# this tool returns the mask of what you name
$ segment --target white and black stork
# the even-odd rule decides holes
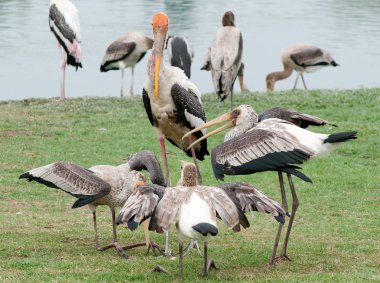
[[[301,172],[299,165],[310,159],[327,153],[335,147],[338,143],[357,138],[356,132],[343,132],[331,134],[313,133],[283,119],[288,116],[283,114],[282,119],[271,118],[258,122],[258,115],[250,105],[241,105],[233,110],[189,132],[189,134],[207,127],[228,121],[225,125],[207,134],[192,144],[194,144],[227,128],[233,128],[226,133],[224,142],[212,150],[211,157],[212,167],[216,178],[223,180],[225,175],[244,175],[267,171],[278,171],[283,208],[287,211],[287,206],[282,173],[287,173],[288,181],[292,196],[292,211],[282,249],[279,259],[290,259],[287,255],[287,247],[291,229],[298,205],[298,200],[292,179],[292,175],[311,183],[311,179]],[[306,127],[308,122],[319,124],[329,123],[321,119],[312,119],[313,116],[300,113],[296,114],[291,115],[299,121],[306,119],[298,124]],[[278,243],[282,227],[280,223],[270,263],[274,263]]]
[[[192,129],[202,125],[206,122],[206,117],[203,109],[201,103],[200,93],[198,89],[188,78],[181,69],[163,64],[162,60],[168,29],[168,16],[162,12],[154,14],[152,23],[153,27],[154,42],[151,54],[148,61],[147,70],[148,76],[143,89],[143,100],[145,109],[150,122],[155,127],[160,143],[164,164],[166,184],[170,184],[170,179],[164,140],[165,138],[175,146],[183,150],[187,155],[199,160],[203,160],[205,155],[208,155],[207,144],[206,139],[191,149],[188,148],[192,141],[201,137],[207,132],[204,130],[189,136],[186,140],[182,140],[182,136]]]
[[[192,60],[194,56],[194,52],[187,39],[187,38],[180,36],[175,36],[169,35],[167,40],[166,47],[168,59],[171,65],[178,68],[182,69],[187,77],[190,78],[191,74],[191,68]]]
[[[130,157],[127,162],[118,166],[106,165],[97,165],[87,169],[73,163],[65,161],[60,161],[40,167],[32,169],[20,175],[19,179],[26,179],[29,181],[36,181],[48,187],[62,190],[79,199],[73,204],[72,208],[77,208],[88,205],[93,215],[93,221],[95,237],[95,242],[97,250],[105,250],[114,246],[121,257],[128,258],[123,249],[140,246],[141,244],[135,244],[127,247],[123,247],[118,243],[117,238],[115,220],[115,208],[123,206],[125,202],[136,189],[136,183],[146,181],[144,175],[139,172],[143,169],[149,170],[151,182],[165,187],[164,178],[158,161],[152,152],[146,150],[137,153]],[[98,239],[96,215],[96,208],[100,205],[106,205],[110,207],[112,216],[113,238],[112,244],[101,248]],[[149,244],[147,239],[147,243],[143,243],[142,245]]]
[[[124,35],[113,42],[109,45],[103,58],[101,63],[100,70],[102,72],[106,72],[110,70],[121,70],[121,85],[120,96],[123,97],[124,95],[124,69],[130,67],[131,67],[131,72],[130,95],[134,95],[134,70],[135,66],[145,55],[148,50],[152,48],[153,44],[153,40],[147,36],[143,33],[139,32],[129,32]]]
[[[309,45],[301,44],[289,46],[285,49],[282,54],[282,62],[284,69],[283,71],[275,72],[268,74],[266,78],[267,91],[274,91],[276,81],[285,79],[289,77],[294,70],[298,73],[295,82],[293,90],[297,87],[298,78],[301,77],[305,89],[307,89],[303,75],[304,72],[308,73],[316,71],[323,67],[332,66],[336,67],[338,65],[329,52],[317,47]]]
[[[224,184],[220,187],[201,186],[198,182],[197,170],[194,163],[182,162],[181,178],[176,187],[165,188],[155,185],[142,186],[130,197],[121,210],[117,220],[117,224],[126,223],[131,230],[136,229],[138,224],[151,217],[149,230],[161,233],[168,230],[175,225],[178,231],[179,249],[179,273],[182,278],[183,241],[187,239],[204,241],[204,276],[206,276],[212,263],[207,256],[207,242],[210,236],[216,236],[218,232],[216,217],[221,218],[225,224],[236,232],[240,231],[240,226],[245,228],[249,227],[249,223],[243,212],[256,211],[270,213],[279,221],[284,221],[285,212],[280,205],[250,185],[243,183],[230,183]]]
[[[215,37],[205,57],[204,63],[201,70],[211,70],[212,79],[215,91],[221,102],[230,95],[231,97],[231,106],[232,104],[232,100],[233,86],[239,72],[241,63],[243,47],[243,41],[241,33],[235,26],[235,17],[232,11],[227,11],[222,18],[222,25]]]
[[[69,0],[50,0],[49,17],[49,26],[58,41],[58,45],[61,53],[61,63],[60,96],[59,100],[65,100],[65,73],[66,65],[71,65],[78,69],[78,67],[82,68],[81,57],[82,56],[80,42],[81,42],[80,25],[78,11],[74,4]]]

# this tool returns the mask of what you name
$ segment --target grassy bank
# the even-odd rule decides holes
[[[82,98],[70,99],[65,103],[42,99],[0,102],[0,150],[0,282],[66,282],[78,281],[97,282],[154,281],[163,282],[177,279],[177,261],[147,256],[142,248],[129,252],[130,260],[122,260],[114,250],[99,253],[94,247],[91,212],[86,207],[74,210],[70,208],[75,199],[61,191],[18,180],[18,176],[26,170],[59,160],[69,160],[86,167],[98,164],[121,164],[123,157],[143,149],[151,149],[161,159],[156,135],[147,118],[140,97],[126,99],[112,98]],[[268,215],[250,214],[251,227],[236,235],[220,225],[220,234],[210,242],[210,255],[221,269],[211,271],[209,281],[269,281],[273,282],[326,281],[351,282],[380,280],[380,208],[380,147],[379,121],[380,89],[361,89],[350,91],[332,91],[282,92],[271,94],[235,95],[235,105],[250,104],[259,112],[273,106],[282,106],[319,116],[337,124],[339,128],[328,127],[311,129],[322,132],[357,130],[360,139],[340,145],[330,156],[310,161],[303,166],[303,171],[315,182],[310,185],[295,179],[300,202],[288,251],[293,261],[283,263],[273,268],[267,266],[277,226],[273,218]],[[226,181],[246,181],[256,185],[269,196],[280,200],[277,173],[262,173],[241,177],[226,177]],[[184,261],[185,281],[201,280],[202,260],[194,251]],[[98,228],[102,244],[108,244],[112,238],[109,208],[100,207]],[[179,178],[179,160],[190,160],[179,150],[168,144],[167,149],[173,184]],[[229,110],[229,102],[219,107],[214,95],[206,95],[202,98],[207,117],[211,119]],[[119,239],[131,243],[143,240],[142,228],[134,234],[119,226],[118,233]],[[201,165],[204,184],[218,184],[213,176],[209,156]],[[156,264],[164,266],[172,275],[149,273]],[[209,151],[223,140],[223,135],[209,139]],[[164,235],[151,234],[158,243],[164,243]]]

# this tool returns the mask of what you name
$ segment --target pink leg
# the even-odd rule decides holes
[[[169,174],[169,170],[168,165],[166,152],[164,138],[160,137],[162,138],[159,138],[162,154],[162,157],[164,162],[165,176],[166,184],[167,186],[171,186],[170,178]]]
[[[60,45],[61,57],[61,63],[60,67],[61,71],[60,86],[60,96],[59,100],[61,101],[65,100],[65,72],[67,61],[67,55],[64,49]]]
[[[124,95],[124,68],[122,68],[121,71],[121,86],[120,97],[123,97]]]

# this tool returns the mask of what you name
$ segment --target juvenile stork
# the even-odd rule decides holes
[[[289,77],[294,70],[298,73],[294,85],[293,90],[296,88],[299,76],[301,76],[303,84],[305,89],[307,89],[303,75],[304,72],[308,73],[316,71],[323,67],[332,66],[336,67],[338,65],[330,54],[330,53],[317,47],[303,44],[289,46],[283,51],[282,56],[282,62],[284,69],[283,71],[269,73],[266,78],[267,91],[274,91],[276,81],[285,79]]]
[[[66,65],[71,65],[78,69],[78,67],[82,68],[81,57],[81,49],[80,44],[81,40],[80,29],[80,25],[78,11],[74,4],[69,0],[51,0],[49,10],[49,25],[52,32],[58,41],[58,45],[61,55],[61,62],[60,66],[61,70],[60,87],[60,96],[59,100],[65,100],[65,73]]]
[[[73,163],[65,161],[57,162],[30,170],[20,175],[20,179],[24,178],[30,181],[35,181],[52,188],[60,189],[79,199],[73,204],[72,208],[76,208],[81,207],[87,204],[92,212],[95,237],[95,242],[97,250],[105,250],[112,247],[115,247],[121,257],[128,258],[123,249],[127,249],[128,247],[123,247],[118,243],[117,238],[115,220],[115,208],[123,206],[125,202],[136,189],[136,183],[146,181],[145,176],[135,170],[147,169],[150,174],[151,181],[156,184],[165,185],[163,175],[158,161],[152,152],[148,151],[142,151],[132,156],[127,162],[118,166],[106,165],[97,165],[87,169]],[[112,216],[113,238],[113,243],[107,246],[101,248],[99,244],[98,238],[96,216],[96,209],[98,205],[106,205],[110,207]],[[129,246],[134,247],[141,246],[140,244]]]
[[[110,70],[121,70],[121,85],[120,96],[123,97],[124,95],[124,69],[130,67],[131,67],[131,72],[130,95],[134,95],[134,70],[135,66],[145,55],[148,50],[152,48],[153,44],[153,40],[147,36],[143,33],[139,32],[130,32],[111,43],[108,47],[101,63],[100,70],[102,72],[106,72]]]
[[[292,179],[293,175],[307,182],[311,182],[310,178],[298,170],[298,165],[303,163],[309,159],[325,154],[332,150],[338,143],[357,138],[355,132],[342,132],[328,135],[316,133],[303,129],[288,121],[275,118],[265,119],[258,124],[258,115],[250,105],[241,105],[233,110],[189,132],[188,134],[207,127],[228,121],[228,123],[202,137],[204,139],[225,129],[233,127],[226,134],[223,143],[214,148],[210,156],[215,178],[223,180],[225,175],[244,175],[267,171],[278,171],[283,208],[287,211],[287,207],[282,173],[287,173],[288,181],[292,196],[292,211],[280,258],[278,259],[290,259],[287,255],[287,247],[291,229],[298,205],[298,199]],[[270,263],[274,263],[278,241],[281,233],[282,225],[280,224]],[[196,140],[194,144],[200,141]]]
[[[176,187],[166,188],[155,185],[148,185],[141,187],[128,199],[117,218],[117,224],[126,223],[131,230],[137,229],[138,224],[151,217],[149,230],[162,233],[175,225],[178,231],[179,247],[179,273],[182,278],[182,263],[183,241],[188,238],[204,241],[204,277],[213,263],[207,259],[207,243],[209,236],[214,236],[218,233],[216,217],[221,218],[223,222],[236,232],[240,231],[240,225],[245,228],[249,227],[249,223],[243,212],[256,211],[270,213],[280,222],[284,222],[285,213],[278,203],[269,198],[249,184],[239,182],[235,183],[226,183],[218,187],[203,186],[199,185],[196,167],[193,163],[182,162],[181,177]]]
[[[176,67],[166,66],[161,62],[165,45],[169,19],[165,13],[159,12],[154,15],[152,23],[153,27],[154,42],[151,54],[148,61],[147,70],[148,76],[143,89],[143,100],[145,109],[151,125],[155,127],[160,144],[164,162],[165,176],[166,182],[170,185],[170,179],[164,140],[165,138],[175,146],[183,150],[187,155],[199,160],[203,160],[205,155],[208,155],[207,144],[206,139],[190,150],[187,149],[193,140],[197,139],[203,136],[207,132],[204,130],[189,136],[187,140],[182,140],[182,136],[192,129],[204,124],[206,120],[205,114],[201,104],[200,93],[197,87],[191,82],[188,79],[182,70]]]
[[[193,50],[188,41],[185,37],[177,36],[170,36],[169,34],[166,45],[167,55],[171,66],[177,67],[183,70],[186,76],[190,79],[191,73],[191,67],[192,61],[194,54]]]
[[[222,21],[222,25],[215,37],[205,57],[205,61],[201,69],[207,70],[211,70],[212,79],[215,91],[221,102],[230,95],[231,97],[231,107],[233,98],[232,96],[233,86],[240,68],[243,48],[243,41],[241,33],[235,26],[235,18],[233,12],[229,11],[224,14]]]

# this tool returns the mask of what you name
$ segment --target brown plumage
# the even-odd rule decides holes
[[[303,73],[313,72],[323,67],[330,66],[339,66],[332,57],[330,53],[317,47],[303,44],[299,44],[290,46],[283,51],[282,56],[282,62],[284,69],[283,71],[275,72],[268,74],[266,78],[267,91],[274,91],[276,81],[285,79],[289,77],[294,70],[298,73],[295,82],[293,89],[295,89],[298,81],[299,76],[301,76],[305,90],[307,88],[304,80]]]
[[[72,208],[77,208],[87,204],[92,212],[94,228],[96,248],[102,250],[112,247],[115,247],[121,256],[127,257],[117,239],[115,221],[115,208],[123,206],[125,202],[136,189],[136,183],[141,182],[145,182],[146,178],[141,173],[135,170],[148,169],[152,179],[156,184],[165,185],[164,180],[159,163],[153,153],[149,151],[142,151],[132,156],[127,163],[122,164],[118,166],[106,165],[97,165],[87,169],[73,163],[65,161],[57,162],[30,170],[20,175],[20,179],[24,178],[30,181],[35,181],[52,188],[60,189],[79,199],[73,204]],[[106,205],[110,207],[112,215],[113,233],[113,243],[106,247],[100,248],[98,240],[96,217],[96,209],[98,205]]]

